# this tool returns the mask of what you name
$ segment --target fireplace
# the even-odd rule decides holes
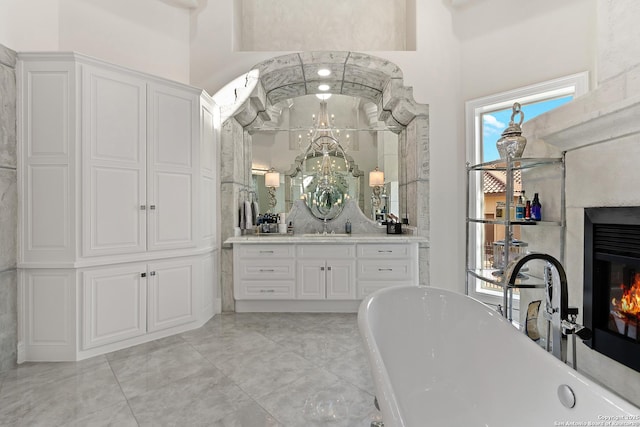
[[[585,208],[584,251],[584,322],[593,332],[593,338],[585,343],[591,348],[633,369],[640,372],[640,207],[600,207],[602,208]]]

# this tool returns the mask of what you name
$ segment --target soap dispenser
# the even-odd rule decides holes
[[[348,218],[345,224],[345,233],[347,234],[351,234],[352,226],[352,225],[349,219]]]

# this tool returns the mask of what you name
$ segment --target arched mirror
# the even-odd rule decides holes
[[[347,200],[355,200],[362,211],[371,218],[375,220],[373,205],[379,210],[386,206],[387,212],[399,212],[398,201],[398,135],[377,120],[377,106],[369,101],[342,95],[334,95],[329,99],[320,99],[313,95],[294,98],[280,103],[268,111],[273,120],[251,133],[254,186],[260,205],[260,212],[288,212],[296,200],[302,199],[315,217],[329,220],[338,216]],[[370,187],[368,182],[369,172],[378,167],[385,172],[385,183],[378,188]],[[280,173],[280,182],[278,187],[266,186],[264,176],[272,167]],[[268,197],[269,192],[276,196],[275,208],[269,208]],[[374,193],[382,196],[382,204],[375,205]]]

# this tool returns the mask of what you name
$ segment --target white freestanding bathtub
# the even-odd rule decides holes
[[[513,327],[498,313],[470,297],[435,288],[411,286],[387,288],[374,293],[362,302],[358,316],[359,327],[367,348],[378,401],[385,427],[472,427],[476,426],[533,427],[579,425],[617,425],[640,426],[640,409],[584,377],[554,357]],[[562,405],[561,396],[568,405]]]

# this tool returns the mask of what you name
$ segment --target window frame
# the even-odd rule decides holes
[[[515,101],[523,105],[569,95],[573,95],[574,99],[585,94],[589,91],[589,75],[587,71],[566,76],[475,99],[465,102],[465,120],[466,160],[469,165],[474,165],[482,162],[483,151],[482,128],[482,115],[488,113],[505,109],[511,107]],[[484,215],[484,199],[482,191],[482,173],[471,173],[468,177],[468,215],[472,218],[479,218]],[[465,270],[471,265],[476,265],[481,257],[481,252],[484,240],[484,227],[475,226],[471,228],[467,223],[468,247],[468,258]],[[467,294],[483,302],[494,305],[502,304],[503,297],[501,292],[483,291],[476,290],[479,280],[465,272],[468,285],[466,290]]]

